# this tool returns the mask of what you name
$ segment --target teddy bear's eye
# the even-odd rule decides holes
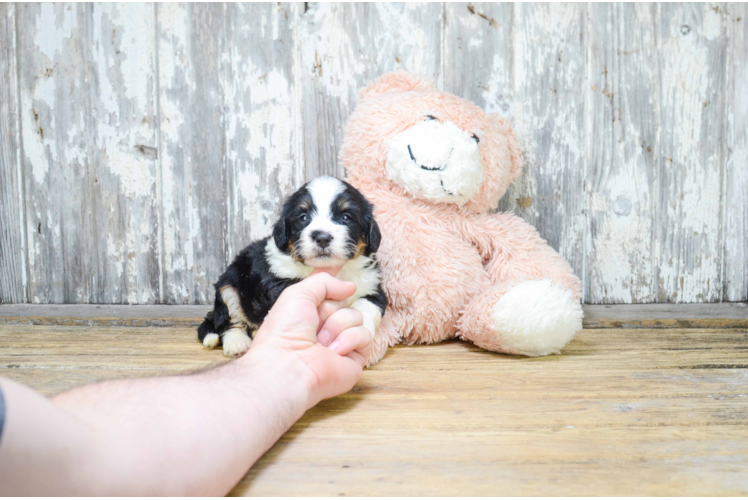
[[[480,141],[478,137],[474,134],[473,133],[472,138],[477,142],[475,143],[479,143]]]
[[[437,118],[435,116],[431,115],[427,115],[426,118],[426,120],[437,120]]]

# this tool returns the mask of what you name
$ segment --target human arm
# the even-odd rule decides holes
[[[335,332],[341,343],[335,352],[315,341],[321,323],[341,315],[342,301],[353,293],[356,287],[320,273],[283,292],[244,357],[213,369],[194,374],[157,378],[111,381],[75,389],[48,400],[15,382],[0,380],[8,408],[6,423],[0,443],[0,495],[72,495],[211,495],[227,493],[255,462],[304,412],[322,399],[348,391],[359,379],[368,346],[368,333],[361,331],[355,315],[342,323],[346,328]]]

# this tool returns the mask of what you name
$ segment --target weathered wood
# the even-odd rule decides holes
[[[656,234],[655,259],[658,264],[658,302],[711,302],[721,300],[722,288],[720,238],[721,182],[724,165],[721,160],[723,134],[726,42],[722,35],[724,4],[676,4],[664,3],[659,5],[659,61],[661,77],[659,112],[660,142],[658,156],[658,194],[655,227]]]
[[[95,291],[92,302],[142,304],[153,303],[159,301],[159,236],[157,102],[156,59],[154,33],[155,26],[154,9],[150,4],[92,4],[87,14],[91,19],[91,37],[90,74],[85,76],[92,81],[91,114],[88,125],[93,130],[91,160],[93,179],[89,185],[94,203],[90,214],[95,238],[91,243],[96,266],[92,269]]]
[[[587,280],[585,300],[592,303],[622,303],[653,302],[656,298],[655,268],[657,264],[652,258],[654,247],[653,235],[656,186],[659,88],[660,76],[657,61],[657,6],[653,4],[600,4],[592,4],[588,20],[590,80],[587,90],[590,106],[588,191],[587,244],[588,252],[586,256]]]
[[[46,305],[14,304],[12,305],[0,305],[0,324],[33,325],[103,326],[150,327],[161,326],[195,328],[201,323],[206,313],[213,308],[209,305],[152,305],[134,306],[112,305]]]
[[[309,9],[300,18],[299,40],[300,76],[303,85],[304,135],[304,149],[307,180],[325,174],[343,177],[344,171],[338,160],[344,126],[355,105],[359,88],[386,72],[400,69],[428,76],[439,82],[441,67],[441,4],[345,3],[309,3]]]
[[[695,304],[666,304],[598,305],[584,305],[584,328],[588,329],[605,328],[644,328],[648,329],[661,328],[748,328],[748,304],[741,303]]]
[[[227,267],[227,211],[228,195],[224,160],[226,153],[226,132],[224,125],[222,83],[225,66],[225,13],[223,4],[157,4],[157,29],[159,86],[161,199],[163,232],[163,285],[162,300],[167,303],[209,303],[213,296],[212,284]]]
[[[513,211],[538,228],[541,235],[568,260],[578,275],[584,277],[583,255],[584,225],[584,167],[585,121],[584,86],[586,74],[584,28],[585,7],[581,5],[481,4],[454,4],[447,7],[445,46],[445,89],[474,100],[490,112],[497,112],[511,118],[524,150],[525,163],[522,175],[501,201],[498,209]]]
[[[381,363],[368,370],[351,393],[326,401],[309,411],[250,471],[231,493],[235,495],[532,495],[746,495],[748,484],[744,471],[748,464],[748,366],[745,362],[746,330],[618,330],[585,330],[558,357],[522,358],[488,353],[465,343],[451,342],[430,346],[401,346],[391,349]],[[193,339],[193,330],[166,328],[150,329],[0,326],[0,374],[50,395],[80,384],[118,377],[148,376],[193,370],[224,361],[219,350],[208,351]]]
[[[723,239],[722,245],[723,257],[723,301],[748,301],[748,63],[748,9],[745,3],[726,4],[723,19],[727,29],[727,66],[726,112],[723,120],[725,141],[723,154],[724,170],[722,215]]]
[[[28,300],[39,303],[91,302],[96,296],[93,286],[95,266],[92,253],[95,236],[91,213],[94,203],[90,186],[94,181],[90,152],[92,128],[89,93],[91,83],[85,50],[91,50],[90,27],[86,4],[18,4],[18,53],[20,77],[22,139],[26,200],[26,231],[28,242]]]
[[[296,79],[294,64],[294,36],[293,23],[303,7],[299,4],[258,3],[254,4],[226,4],[225,50],[222,56],[226,67],[222,81],[224,98],[226,142],[225,168],[228,194],[227,249],[229,259],[254,240],[269,235],[271,228],[280,212],[280,206],[284,197],[304,183],[304,158],[296,144],[301,142],[301,123],[300,82]]]
[[[586,55],[584,23],[586,13],[584,4],[528,4],[515,5],[513,33],[513,94],[515,99],[514,122],[525,149],[525,165],[523,177],[515,189],[516,213],[536,227],[541,235],[568,261],[578,276],[584,276],[584,255],[585,199],[585,149],[587,132],[585,128],[585,99]]]
[[[473,101],[488,112],[500,114],[512,119],[514,100],[513,96],[512,69],[513,65],[512,36],[514,5],[507,3],[446,3],[445,8],[444,65],[444,90]],[[508,194],[505,199],[512,198]]]
[[[156,143],[154,59],[153,38],[141,34],[153,32],[152,8],[142,5],[45,4],[20,6],[21,22],[19,53],[23,59],[21,85],[29,250],[29,299],[34,302],[152,302],[158,298],[156,166],[152,152]]]
[[[4,3],[0,5],[0,79],[3,83],[0,87],[0,303],[17,303],[26,301],[26,260],[24,216],[23,177],[20,166],[19,105],[17,89],[16,32],[16,9],[14,4]]]
[[[108,305],[43,305],[16,304],[12,305],[0,305],[0,324],[26,325],[109,326],[136,327],[174,326],[194,328],[200,324],[205,314],[212,308],[208,305],[191,306],[187,305],[158,305],[136,306]],[[748,328],[748,303],[694,304],[664,304],[607,305],[584,305],[584,329],[604,328]]]
[[[0,302],[70,303],[210,303],[213,283],[232,257],[251,240],[268,234],[282,197],[306,180],[321,174],[344,175],[337,159],[344,126],[360,87],[385,72],[401,68],[435,78],[438,86],[512,119],[525,151],[525,172],[498,205],[528,220],[568,260],[584,282],[584,301],[597,303],[748,301],[748,98],[746,8],[743,4],[545,5],[475,4],[265,4],[132,5],[52,4],[6,5],[0,12],[0,71],[6,83],[0,91]]]

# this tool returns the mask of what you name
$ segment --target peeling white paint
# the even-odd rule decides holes
[[[40,10],[36,25],[36,33],[34,39],[34,44],[42,55],[46,56],[50,60],[54,60],[57,55],[62,51],[63,47],[60,41],[70,37],[76,25],[75,10],[71,9],[58,8],[52,3],[44,3],[40,5]]]
[[[712,5],[704,4],[702,6],[704,18],[703,19],[702,35],[708,40],[714,40],[718,38],[722,35],[722,12],[719,6],[715,9]]]
[[[513,119],[513,108],[502,93],[502,88],[505,93],[511,89],[511,82],[504,81],[504,75],[511,74],[507,65],[508,62],[506,54],[494,54],[491,68],[490,81],[490,88],[487,84],[482,93],[483,98],[485,103],[484,110],[490,113],[497,113],[509,119]]]
[[[746,299],[745,220],[748,151],[745,132],[747,115],[744,30],[734,19],[747,17],[745,5],[475,5],[485,18],[461,6],[394,4],[315,4],[305,14],[299,5],[228,5],[214,9],[203,5],[44,4],[22,8],[19,55],[21,131],[26,183],[29,295],[34,302],[67,300],[140,303],[158,300],[150,277],[155,249],[162,248],[163,296],[173,302],[209,301],[215,264],[256,238],[269,234],[282,198],[309,176],[325,171],[341,173],[336,162],[344,123],[355,104],[357,89],[386,71],[403,69],[433,77],[452,71],[456,58],[469,58],[476,70],[454,91],[510,118],[525,150],[526,170],[502,203],[536,226],[583,275],[590,300],[597,302],[702,301]],[[224,170],[204,177],[191,148],[202,124],[194,113],[202,99],[220,108],[224,157],[213,159]],[[207,75],[194,58],[208,18],[224,15],[214,36],[221,75]],[[83,260],[83,273],[100,268],[102,275],[82,279],[71,253],[90,245],[91,234],[101,238],[99,254]],[[208,249],[206,219],[223,225],[223,240]],[[221,207],[206,206],[203,196],[212,190],[225,198]],[[198,80],[216,78],[220,86],[203,95]],[[69,96],[85,95],[94,91],[88,104],[71,103]],[[157,160],[137,147],[158,148],[157,126],[161,141]],[[162,212],[163,239],[153,223]],[[614,15],[598,17],[605,8]]]
[[[662,181],[671,186],[669,199],[664,207],[660,207],[668,221],[657,241],[657,258],[660,263],[659,286],[659,300],[688,302],[720,300],[721,294],[721,256],[719,250],[720,203],[721,189],[720,148],[710,145],[720,137],[722,125],[714,120],[720,117],[718,96],[723,86],[722,75],[712,73],[722,68],[713,66],[714,59],[718,57],[720,42],[709,39],[705,32],[711,30],[708,13],[700,26],[698,19],[689,19],[689,5],[663,5],[663,15],[669,19],[669,29],[661,43],[662,75],[662,161],[664,177]],[[689,31],[681,29],[681,22],[689,22]]]

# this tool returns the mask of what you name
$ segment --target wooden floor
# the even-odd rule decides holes
[[[748,495],[748,327],[740,321],[717,324],[739,328],[649,328],[645,327],[586,329],[559,356],[531,359],[492,354],[461,342],[393,348],[381,363],[366,372],[352,393],[324,402],[306,414],[231,492],[240,495]],[[206,351],[196,342],[194,330],[188,320],[172,326],[131,326],[156,324],[137,318],[120,326],[103,326],[107,321],[28,323],[28,319],[4,318],[0,309],[0,373],[49,395],[77,385],[109,378],[174,373],[224,361],[219,351]],[[690,321],[689,325],[713,325]]]

